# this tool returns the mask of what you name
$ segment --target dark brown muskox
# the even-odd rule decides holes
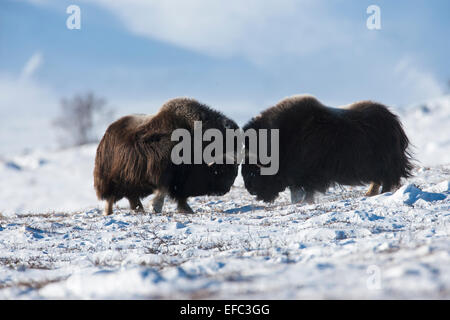
[[[238,173],[238,164],[203,163],[199,164],[174,164],[171,160],[171,149],[179,142],[171,140],[172,132],[176,129],[185,129],[193,133],[194,121],[201,121],[203,130],[215,128],[221,131],[225,135],[225,129],[238,129],[236,123],[218,112],[192,99],[182,98],[176,98],[165,103],[156,115],[133,115],[123,117],[111,124],[106,131],[98,147],[95,161],[94,178],[94,184],[98,198],[106,201],[105,214],[111,214],[113,204],[123,198],[127,198],[133,210],[144,211],[140,199],[156,192],[155,198],[152,203],[154,212],[161,212],[166,194],[178,202],[178,212],[192,212],[186,201],[189,196],[212,195],[222,195],[229,191]]]
[[[245,185],[248,191],[260,200],[273,201],[287,186],[291,192],[291,201],[295,203],[303,200],[312,203],[316,192],[325,192],[328,187],[334,184],[349,185],[359,185],[372,183],[366,195],[376,195],[381,185],[384,193],[399,185],[401,177],[409,177],[412,167],[410,155],[407,150],[409,141],[397,116],[390,112],[384,105],[369,101],[363,101],[352,104],[344,108],[333,108],[324,106],[313,96],[295,96],[281,101],[248,122],[243,129],[279,129],[279,171],[274,175],[260,175],[261,163],[249,164],[248,142],[245,143],[246,157],[241,169]]]

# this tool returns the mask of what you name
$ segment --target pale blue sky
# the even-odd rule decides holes
[[[155,112],[161,103],[173,97],[190,96],[219,109],[242,124],[252,116],[283,98],[292,94],[311,93],[328,105],[346,104],[360,99],[372,99],[394,106],[403,106],[423,101],[446,92],[450,73],[448,58],[450,54],[450,1],[382,1],[318,0],[216,1],[202,0],[183,1],[95,0],[90,1],[0,0],[0,116],[20,130],[19,118],[36,119],[34,126],[54,116],[59,98],[90,89],[109,100],[119,113]],[[66,25],[66,6],[77,3],[81,9],[81,30],[67,30]],[[366,25],[366,8],[373,3],[381,8],[381,30],[367,30]],[[23,134],[33,134],[32,123]]]

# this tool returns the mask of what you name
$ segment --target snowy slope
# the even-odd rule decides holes
[[[433,165],[446,163],[450,163],[450,94],[418,105],[400,109],[393,111],[398,113],[404,125],[406,132],[414,146],[413,151],[417,159],[424,165]]]
[[[183,215],[175,213],[175,203],[168,202],[162,214],[135,214],[129,211],[125,201],[118,202],[113,216],[103,217],[93,189],[92,174],[96,145],[54,152],[34,151],[28,154],[0,159],[0,298],[272,298],[276,299],[321,298],[450,298],[450,134],[449,130],[450,98],[444,97],[428,104],[398,111],[415,148],[421,162],[415,173],[398,191],[369,198],[364,197],[365,187],[339,187],[319,196],[313,205],[290,205],[288,192],[284,192],[274,203],[266,204],[257,201],[244,189],[242,179],[238,178],[230,193],[222,197],[195,197],[188,201],[197,214]]]
[[[332,189],[313,205],[289,205],[287,192],[273,204],[268,205],[254,201],[239,182],[226,197],[198,197],[190,201],[196,215],[174,214],[175,204],[170,202],[163,214],[134,214],[125,209],[117,210],[113,216],[103,217],[97,209],[68,213],[35,214],[14,216],[0,219],[0,298],[267,298],[284,299],[307,298],[450,298],[450,166],[441,166],[419,172],[417,176],[393,194],[389,193],[370,198],[363,197],[364,188]]]
[[[96,146],[90,145],[77,148],[54,152],[36,151],[27,154],[0,160],[0,213],[7,215],[35,212],[72,211],[90,207],[98,204],[93,186],[93,170]]]

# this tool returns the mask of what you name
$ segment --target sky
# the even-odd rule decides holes
[[[425,1],[413,0],[384,1],[346,0],[232,0],[222,1],[200,0],[79,0],[0,0],[0,154],[56,144],[56,137],[51,122],[58,115],[60,99],[89,91],[107,99],[110,107],[116,109],[116,117],[133,113],[155,113],[164,101],[181,96],[192,97],[221,111],[242,125],[253,116],[287,96],[305,93],[314,95],[325,104],[336,106],[369,99],[395,107],[411,106],[449,92],[450,67],[448,60],[450,53],[450,0]],[[66,25],[68,5],[78,5],[81,13],[81,29],[69,30]],[[371,4],[380,7],[381,30],[370,30],[365,23],[370,15],[366,11]]]

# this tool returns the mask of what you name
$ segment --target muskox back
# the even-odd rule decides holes
[[[97,149],[94,172],[94,185],[98,198],[107,201],[105,213],[110,215],[113,203],[124,197],[128,199],[132,209],[144,210],[140,199],[156,192],[153,204],[155,212],[161,212],[165,195],[170,196],[178,201],[178,210],[185,212],[191,212],[186,200],[189,196],[210,195],[219,195],[228,192],[237,174],[238,164],[185,164],[175,165],[171,159],[171,150],[177,142],[171,140],[172,132],[177,129],[185,129],[193,134],[194,126],[194,121],[201,121],[204,130],[214,128],[224,132],[227,128],[238,129],[236,123],[218,112],[192,99],[178,98],[166,102],[155,115],[133,115],[123,117],[111,124],[106,131]]]
[[[292,195],[293,191],[305,193],[307,200],[311,200],[315,191],[323,192],[332,184],[357,185],[372,183],[373,190],[381,184],[386,192],[399,183],[401,178],[409,176],[412,167],[407,149],[409,142],[397,117],[381,104],[369,101],[358,102],[345,108],[332,108],[324,106],[312,96],[297,96],[283,100],[275,106],[268,109],[245,125],[243,129],[279,129],[279,172],[271,176],[260,175],[260,168],[245,161],[242,167],[242,172],[246,188],[260,199],[267,201],[273,201],[280,192],[289,186],[293,202],[301,200],[298,196]]]

